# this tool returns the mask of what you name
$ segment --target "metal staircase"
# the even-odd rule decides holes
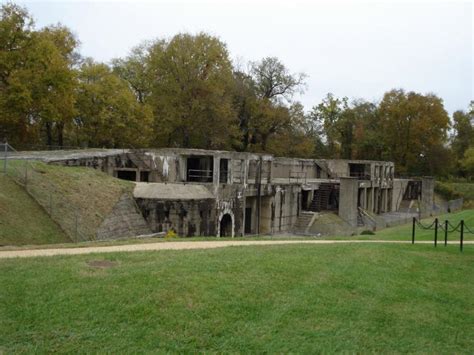
[[[310,211],[318,212],[324,210],[333,209],[337,208],[334,206],[330,203],[334,202],[338,203],[339,197],[339,191],[335,188],[334,184],[328,183],[321,183],[318,190],[315,190],[313,199],[309,207]],[[331,201],[331,193],[335,194],[335,201]]]

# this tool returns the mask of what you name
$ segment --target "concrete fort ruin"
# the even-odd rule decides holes
[[[420,214],[429,214],[434,204],[434,182],[432,178],[407,179],[394,179],[395,168],[393,163],[384,161],[305,159],[273,157],[273,155],[210,150],[168,149],[120,150],[115,149],[36,152],[25,154],[24,158],[40,159],[49,163],[67,166],[83,166],[101,170],[114,177],[135,182],[133,197],[140,212],[152,233],[165,232],[172,229],[181,236],[237,236],[267,234],[329,234],[336,227],[344,227],[337,232],[350,235],[359,228],[372,229],[384,227]]]

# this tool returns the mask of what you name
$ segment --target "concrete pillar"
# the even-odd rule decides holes
[[[422,180],[422,194],[421,199],[423,208],[426,212],[430,212],[433,210],[434,200],[434,189],[435,181],[433,177],[423,177]]]
[[[367,188],[364,188],[363,191],[364,191],[363,194],[363,201],[362,205],[365,210],[367,210],[368,206],[367,199]]]
[[[340,191],[339,212],[339,216],[348,223],[352,226],[357,226],[357,221],[358,211],[357,207],[358,191],[358,179],[349,177],[340,177]]]

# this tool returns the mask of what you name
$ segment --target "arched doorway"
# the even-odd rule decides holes
[[[230,214],[227,213],[223,215],[220,222],[220,236],[223,237],[232,237],[232,218]]]

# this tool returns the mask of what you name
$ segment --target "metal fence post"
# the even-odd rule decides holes
[[[460,233],[460,250],[462,253],[463,249],[463,245],[464,229],[464,220],[461,220]]]
[[[435,220],[435,224],[434,241],[434,246],[437,247],[438,231],[438,218],[436,218]]]
[[[416,243],[415,242],[415,233],[416,221],[416,217],[413,217],[412,224],[412,244]]]
[[[445,220],[445,233],[444,246],[447,246],[448,234],[448,220]]]

